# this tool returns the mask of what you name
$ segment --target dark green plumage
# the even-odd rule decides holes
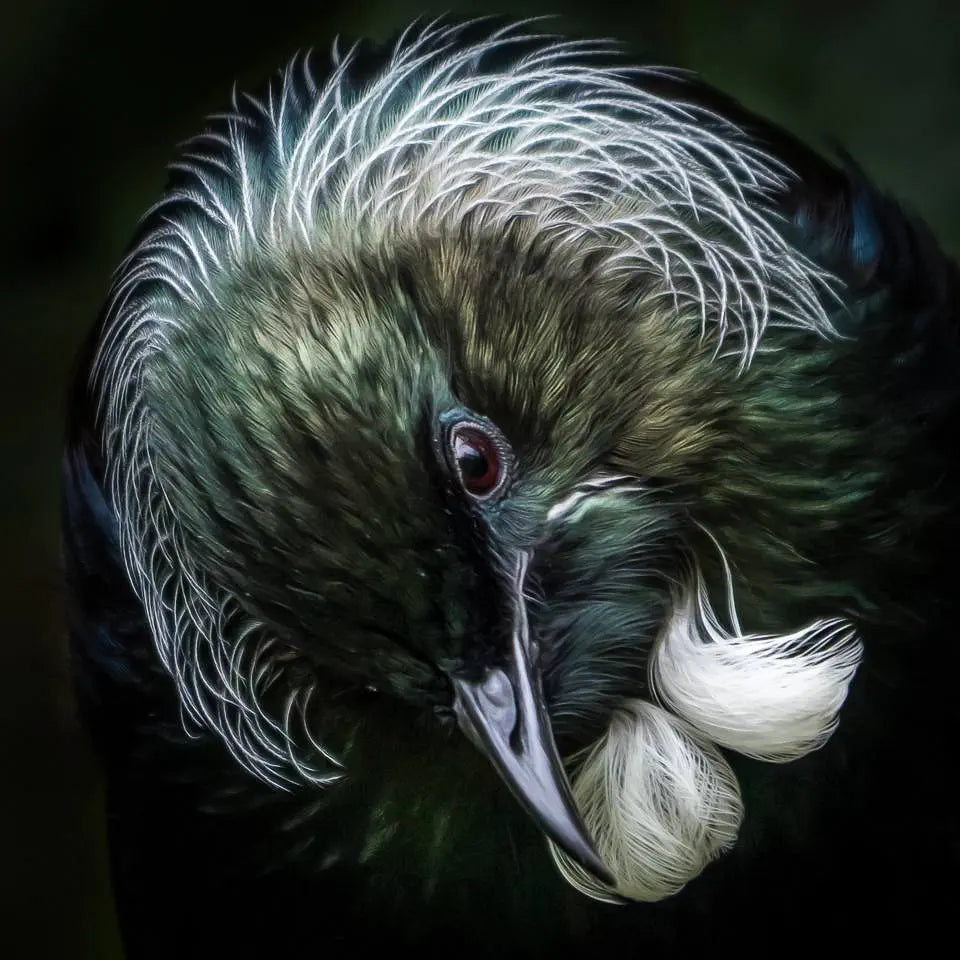
[[[958,538],[956,417],[960,398],[956,267],[923,228],[849,166],[834,166],[692,79],[658,73],[628,78],[663,113],[650,121],[650,141],[676,150],[672,216],[583,172],[580,186],[623,204],[603,221],[594,195],[566,194],[553,219],[514,195],[498,220],[481,207],[431,221],[430,206],[406,221],[383,185],[397,169],[399,196],[417,197],[421,143],[354,174],[378,214],[365,220],[349,203],[351,167],[330,159],[308,222],[280,217],[285,176],[306,170],[295,144],[309,140],[311,108],[328,94],[299,62],[276,90],[290,113],[249,105],[200,142],[213,160],[235,165],[234,181],[204,167],[174,175],[166,202],[147,222],[80,367],[64,466],[65,548],[81,706],[105,761],[115,882],[129,955],[286,956],[405,944],[451,953],[529,955],[628,944],[637,954],[686,956],[705,949],[886,945],[909,932],[916,944],[946,929],[949,883],[940,872],[957,864],[956,817],[950,808],[948,767],[956,721],[952,546]],[[744,634],[789,634],[825,617],[841,618],[856,630],[864,651],[837,728],[823,748],[783,765],[723,751],[736,775],[746,812],[736,845],[677,893],[657,903],[597,904],[563,881],[536,825],[458,728],[465,725],[456,688],[504,669],[520,702],[510,644],[521,607],[559,750],[576,773],[578,754],[602,736],[624,701],[651,701],[650,661],[697,570],[716,607],[721,630],[740,634],[726,603],[725,558]],[[522,73],[545,41],[497,45],[484,25],[419,41],[438,64],[465,52],[466,77]],[[465,423],[506,477],[487,499],[467,495],[450,457],[450,429]],[[580,101],[612,124],[629,108],[587,90],[597,54],[580,53],[583,75],[556,74],[550,109]],[[427,94],[418,72],[388,96],[367,130],[371,142]],[[364,51],[343,78],[346,117],[379,74],[399,67]],[[521,183],[524,153],[511,142],[510,113],[474,148],[488,157],[512,156],[511,176]],[[656,255],[639,245],[643,268],[617,271],[612,253],[640,222]],[[704,139],[655,140],[692,116]],[[729,254],[728,288],[697,288]],[[778,181],[760,150],[795,172]],[[510,187],[458,182],[460,195]],[[570,494],[601,477],[579,509]],[[592,233],[573,234],[578,218],[596,217]],[[471,103],[451,98],[447,124]],[[516,557],[530,558],[516,591]],[[712,182],[729,207],[712,207]],[[469,63],[470,44],[489,44]],[[442,126],[422,131],[442,143]]]

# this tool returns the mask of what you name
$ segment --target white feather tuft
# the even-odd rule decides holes
[[[633,699],[616,712],[605,735],[591,749],[573,779],[573,794],[600,856],[616,880],[614,890],[598,880],[551,843],[551,853],[560,872],[575,888],[594,899],[616,902],[621,898],[647,902],[658,901],[677,892],[734,843],[744,814],[736,777],[721,753],[680,720],[654,704]]]
[[[781,635],[747,635],[722,629],[707,597],[700,575],[678,604],[656,644],[650,662],[650,684],[660,701],[718,744],[755,758],[772,762],[787,762],[821,747],[837,726],[837,717],[863,654],[862,646],[851,625],[841,619],[819,620],[794,632]]]

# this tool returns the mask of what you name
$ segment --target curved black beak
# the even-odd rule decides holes
[[[487,757],[524,808],[546,835],[570,856],[604,883],[613,886],[615,882],[597,852],[577,809],[554,739],[543,696],[539,670],[532,662],[529,632],[522,598],[518,596],[516,621],[513,631],[510,655],[505,669],[490,668],[480,681],[452,677],[455,693],[454,707],[461,729]],[[523,581],[524,563],[520,572],[520,586]]]

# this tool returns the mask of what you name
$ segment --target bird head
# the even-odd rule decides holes
[[[623,70],[604,45],[569,44],[508,29],[429,25],[370,62],[357,52],[338,58],[323,82],[305,59],[294,61],[261,100],[245,99],[191,144],[118,276],[94,370],[109,478],[127,569],[187,718],[217,735],[239,764],[277,789],[341,790],[379,755],[412,759],[442,740],[455,757],[483,759],[548,838],[557,867],[575,887],[596,898],[656,900],[676,891],[735,841],[744,811],[730,753],[781,763],[819,748],[831,734],[862,652],[850,612],[869,607],[831,539],[883,519],[860,510],[878,484],[877,445],[861,428],[862,399],[836,374],[845,341],[834,320],[850,315],[836,250],[854,273],[868,269],[875,224],[855,211],[832,236],[831,255],[796,240],[805,226],[791,171],[680,76]],[[435,782],[457,777],[457,767],[436,763]]]
[[[327,250],[278,275],[257,276],[257,264],[246,265],[241,282],[189,317],[153,362],[144,398],[155,414],[151,438],[153,464],[184,541],[179,563],[196,564],[236,608],[296,655],[296,671],[366,714],[372,694],[395,705],[396,717],[426,715],[438,729],[453,720],[488,759],[547,834],[594,871],[607,876],[570,793],[555,737],[571,750],[588,745],[602,732],[618,702],[644,692],[646,656],[668,608],[672,571],[682,556],[675,513],[653,479],[628,470],[631,446],[641,444],[678,470],[697,444],[657,427],[643,430],[637,403],[670,403],[664,393],[684,394],[681,407],[695,408],[688,370],[696,342],[666,320],[645,330],[615,324],[614,308],[587,292],[576,274],[515,262],[518,250],[461,237],[455,245],[395,245],[373,252]],[[635,399],[640,366],[660,371]],[[430,263],[458,259],[456,276],[440,276]]]

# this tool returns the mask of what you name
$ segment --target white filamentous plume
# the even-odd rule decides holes
[[[591,749],[573,779],[573,791],[579,810],[603,861],[617,882],[615,889],[603,884],[551,843],[551,853],[563,877],[578,890],[594,899],[616,902],[621,898],[652,903],[674,894],[734,843],[744,813],[736,776],[720,752],[681,720],[654,704],[632,699],[617,711],[603,737]]]
[[[675,608],[652,653],[649,670],[651,686],[659,700],[714,742],[745,755],[771,762],[787,762],[821,747],[836,728],[838,712],[862,657],[862,645],[849,622],[840,619],[820,620],[786,635],[743,635],[732,610],[733,634],[720,625],[710,605],[700,575]]]

